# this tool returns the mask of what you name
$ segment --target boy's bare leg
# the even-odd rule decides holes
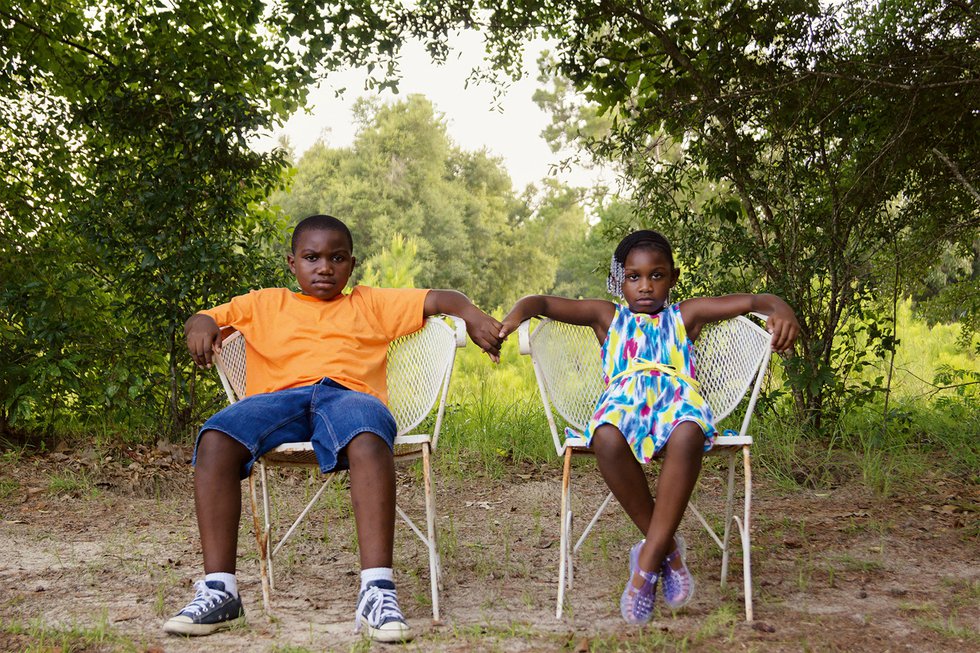
[[[701,469],[704,443],[704,436],[700,427],[692,422],[684,422],[675,427],[665,448],[665,457],[657,483],[657,498],[645,543],[640,552],[638,561],[641,568],[647,570],[658,570],[665,556],[674,548],[673,536],[682,518]],[[634,585],[639,586],[635,576]]]
[[[599,469],[607,485],[641,533],[647,533],[655,504],[641,464],[637,461],[626,439],[618,428],[610,424],[603,424],[596,429],[591,444],[596,457]]]
[[[224,572],[234,574],[236,570],[238,528],[241,514],[241,470],[251,457],[247,448],[222,432],[210,430],[202,434],[198,447],[195,469],[195,504],[206,573]]]
[[[392,567],[395,512],[395,480],[394,459],[391,451],[383,439],[374,433],[367,432],[356,435],[346,447],[350,470],[351,496],[358,537],[361,568]]]

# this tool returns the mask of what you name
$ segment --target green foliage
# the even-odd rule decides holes
[[[313,213],[327,213],[343,219],[353,231],[356,255],[365,262],[356,283],[400,283],[399,277],[410,277],[416,286],[459,289],[485,308],[507,307],[522,294],[551,290],[564,256],[580,245],[588,228],[577,191],[549,182],[518,199],[500,161],[483,152],[464,152],[452,143],[442,118],[425,97],[414,95],[388,106],[363,100],[355,108],[360,129],[351,148],[335,149],[316,143],[298,160],[290,189],[272,197],[295,222]],[[417,254],[397,253],[399,237],[415,245]],[[385,271],[391,265],[411,267],[412,273]]]
[[[853,383],[863,367],[895,345],[877,299],[932,263],[936,249],[975,241],[977,231],[980,118],[975,110],[980,98],[974,75],[980,61],[980,24],[967,6],[945,0],[911,3],[852,2],[825,4],[804,0],[745,4],[673,0],[665,3],[571,2],[457,3],[468,19],[486,26],[490,64],[499,75],[519,75],[523,44],[537,36],[554,38],[556,71],[598,111],[574,110],[566,104],[560,83],[540,99],[557,110],[555,143],[582,135],[596,155],[617,161],[632,184],[637,217],[616,228],[653,225],[668,233],[684,256],[693,286],[717,292],[770,290],[786,298],[802,318],[801,363],[790,372],[797,415],[815,425],[886,387],[887,380]],[[429,20],[431,3],[421,2],[415,12],[429,34],[446,35],[446,21]]]
[[[15,3],[0,3],[0,171],[0,311],[6,316],[0,334],[0,432],[15,429],[50,431],[107,410],[122,425],[155,424],[172,433],[184,433],[197,410],[195,377],[181,343],[181,323],[194,311],[248,289],[282,280],[281,266],[272,257],[282,226],[262,200],[280,181],[282,153],[260,154],[248,148],[247,138],[284,118],[301,103],[313,74],[300,58],[319,48],[281,13],[263,11],[263,3],[247,0],[202,4],[141,5],[122,0],[95,4],[62,1]]]
[[[414,237],[407,239],[396,233],[392,238],[390,246],[384,248],[365,263],[362,269],[360,282],[365,285],[392,288],[416,288],[415,280],[421,270],[421,265],[417,260],[419,245],[418,239]]]

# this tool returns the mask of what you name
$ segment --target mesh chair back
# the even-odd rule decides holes
[[[246,342],[240,331],[233,331],[223,339],[221,352],[215,355],[215,363],[221,373],[220,377],[230,403],[233,403],[245,397],[246,389]]]
[[[694,347],[694,363],[702,394],[711,407],[716,422],[721,421],[737,407],[745,395],[760,369],[768,360],[772,335],[742,315],[732,319],[708,325],[703,328]]]
[[[580,431],[584,429],[594,410],[596,403],[604,388],[601,361],[601,352],[594,331],[590,328],[544,319],[531,334],[530,340],[533,359],[538,368],[549,399],[554,409],[569,425]]]
[[[428,415],[439,399],[443,386],[451,372],[456,345],[454,332],[441,318],[429,318],[422,329],[392,342],[389,348],[387,363],[387,383],[389,394],[389,405],[396,422],[399,435],[404,435],[419,425]]]
[[[387,384],[389,392],[389,405],[396,422],[398,435],[406,434],[422,422],[439,399],[444,382],[451,371],[456,346],[454,330],[440,318],[429,318],[421,330],[393,341],[389,346],[387,365]],[[233,403],[246,395],[246,343],[240,332],[234,331],[222,342],[222,350],[215,358],[229,402]]]
[[[530,335],[531,350],[553,408],[572,428],[582,431],[591,417],[598,399],[604,389],[602,380],[601,349],[591,328],[544,319]],[[694,348],[694,360],[697,377],[701,384],[702,394],[711,406],[716,422],[730,414],[739,404],[762,365],[767,361],[771,335],[742,315],[733,319],[711,324],[703,328]]]

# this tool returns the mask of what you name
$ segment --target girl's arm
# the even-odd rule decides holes
[[[503,338],[515,331],[521,322],[532,317],[545,317],[558,321],[576,325],[588,326],[592,328],[600,342],[604,341],[610,324],[615,313],[615,304],[609,301],[592,299],[578,300],[546,295],[531,295],[518,300],[504,319],[499,335]]]
[[[772,335],[772,350],[782,352],[791,349],[800,331],[799,323],[791,307],[778,296],[770,294],[732,294],[718,297],[695,298],[681,302],[679,306],[688,336],[692,342],[697,338],[704,325],[752,312],[757,312],[767,316],[766,328]]]
[[[480,347],[495,363],[499,362],[500,348],[502,337],[498,334],[502,324],[475,306],[463,293],[453,290],[429,290],[424,301],[423,311],[424,317],[439,314],[453,315],[463,319],[466,325],[467,331],[472,341]]]

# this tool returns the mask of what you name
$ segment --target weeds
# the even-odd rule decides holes
[[[136,642],[112,630],[109,624],[107,611],[103,610],[95,624],[87,627],[73,624],[61,627],[51,626],[38,619],[34,619],[25,624],[20,622],[0,620],[0,632],[24,640],[19,643],[21,653],[47,653],[51,651],[73,651],[94,649],[109,651],[138,651],[143,649]]]
[[[79,497],[93,498],[99,492],[87,471],[83,470],[78,472],[72,471],[67,471],[57,474],[53,474],[49,477],[47,485],[47,493],[53,496],[60,496],[67,495]]]

